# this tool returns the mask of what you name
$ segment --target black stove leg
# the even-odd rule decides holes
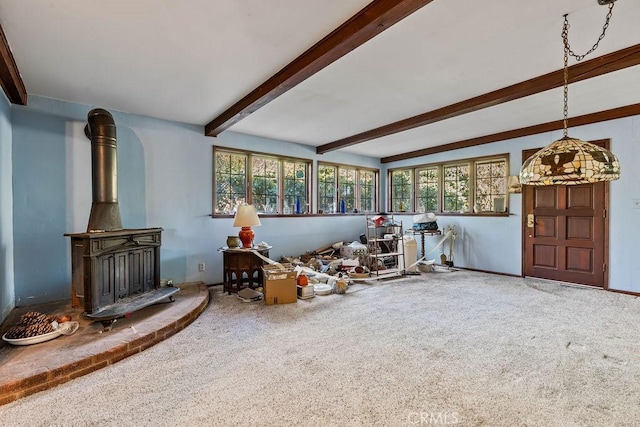
[[[99,332],[101,333],[111,331],[113,326],[113,323],[115,323],[117,319],[111,319],[109,320],[102,320],[101,322],[103,326],[103,330]]]

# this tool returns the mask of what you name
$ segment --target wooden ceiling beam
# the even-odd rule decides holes
[[[9,101],[14,104],[27,105],[27,94],[26,89],[22,80],[16,63],[1,25],[0,26],[0,84]]]
[[[352,17],[286,66],[258,87],[205,126],[205,136],[215,136],[313,75],[401,20],[434,0],[374,0]]]
[[[387,163],[419,157],[464,148],[496,142],[563,129],[563,119],[545,123],[474,138],[469,139],[446,144],[387,157],[381,158],[381,163]],[[584,125],[617,119],[636,115],[640,115],[640,103],[575,117],[568,120],[571,127]]]
[[[325,144],[316,147],[316,154],[322,154],[375,139],[476,111],[518,99],[562,86],[564,81],[562,68],[553,72],[472,98],[367,131]],[[569,68],[569,83],[573,83],[630,67],[640,64],[640,44],[639,44],[586,61],[574,65]]]

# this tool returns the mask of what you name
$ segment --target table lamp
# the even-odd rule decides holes
[[[234,219],[233,226],[242,228],[239,232],[239,237],[242,242],[244,248],[252,248],[255,234],[251,227],[261,225],[260,221],[254,206],[252,205],[245,204],[238,206]]]

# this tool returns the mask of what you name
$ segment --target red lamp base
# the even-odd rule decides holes
[[[253,242],[255,235],[254,231],[248,226],[243,226],[239,232],[239,237],[242,242],[243,246],[243,248],[252,248],[253,246]]]

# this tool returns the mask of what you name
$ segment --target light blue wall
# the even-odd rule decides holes
[[[611,139],[611,150],[619,157],[623,178],[610,183],[610,212],[609,287],[613,289],[640,292],[640,275],[637,268],[636,250],[640,237],[640,209],[634,208],[633,200],[640,200],[640,170],[634,165],[640,158],[640,115],[570,129],[570,135],[585,140]],[[441,229],[449,225],[455,226],[458,233],[454,248],[454,264],[462,267],[518,275],[522,274],[522,198],[520,194],[510,194],[509,199],[510,217],[441,216],[438,221]],[[561,131],[557,131],[437,154],[425,157],[386,164],[384,169],[506,153],[510,154],[510,175],[518,175],[522,157],[522,150],[544,146],[561,137]],[[428,251],[439,239],[428,237],[426,244]],[[412,216],[404,216],[405,227],[412,225]],[[431,258],[438,258],[441,251],[434,251]]]
[[[227,235],[237,234],[238,229],[232,227],[232,218],[211,218],[212,190],[212,145],[217,145],[313,159],[315,168],[318,160],[345,163],[369,167],[380,167],[377,159],[336,153],[318,157],[313,149],[306,146],[227,132],[217,138],[204,137],[202,127],[154,119],[110,110],[116,122],[118,138],[118,196],[124,228],[160,227],[164,229],[161,256],[162,278],[177,282],[198,281],[221,283],[222,255],[216,250],[225,244]],[[14,233],[15,251],[15,298],[17,306],[70,298],[70,243],[64,234],[86,231],[91,202],[91,164],[90,143],[84,134],[87,112],[94,107],[32,96],[27,107],[13,106]],[[281,255],[297,255],[340,240],[356,240],[364,228],[364,216],[347,216],[337,220],[333,217],[263,218],[261,227],[256,228],[256,239],[273,245],[272,258],[279,259]],[[197,271],[201,261],[207,266],[204,272]]]
[[[3,91],[0,91],[0,324],[14,307],[14,277],[13,254],[13,212],[11,208],[13,202],[12,177],[12,133],[10,105]]]
[[[611,138],[612,144],[611,149],[619,158],[621,165],[621,179],[610,184],[610,247],[609,252],[610,288],[636,292],[640,292],[640,275],[638,271],[638,242],[640,242],[640,209],[634,206],[634,200],[640,200],[640,171],[636,165],[640,159],[640,115],[609,122],[585,126],[579,135],[585,139],[595,139]]]
[[[14,270],[16,287],[15,291],[16,305],[20,306],[63,298],[67,295],[62,289],[68,289],[67,268],[66,264],[68,248],[61,234],[66,225],[66,201],[65,122],[58,117],[21,108],[14,108],[12,116],[13,124],[13,156],[14,194],[13,204],[14,222]]]
[[[15,298],[16,306],[70,298],[70,242],[64,233],[85,232],[91,204],[90,144],[83,131],[90,106],[31,96],[27,108],[0,102],[0,200],[3,204],[0,232],[3,253],[0,262],[2,285],[1,310],[10,309]],[[314,171],[318,161],[336,162],[381,169],[378,159],[335,152],[320,156],[309,146],[227,132],[215,138],[204,137],[202,127],[111,111],[117,124],[118,150],[119,201],[124,228],[164,227],[162,253],[162,277],[176,282],[197,281],[216,283],[222,282],[222,255],[216,250],[225,244],[226,236],[237,234],[230,218],[211,218],[212,182],[212,145],[313,159]],[[630,160],[640,158],[638,147],[640,116],[572,129],[571,134],[584,139],[611,138],[613,151],[621,158],[623,179],[611,183],[610,288],[640,292],[640,282],[634,267],[634,245],[640,238],[638,224],[640,209],[633,209],[633,199],[640,199],[639,172],[634,170]],[[458,233],[454,255],[455,265],[508,274],[521,274],[521,195],[510,195],[510,217],[440,217],[440,226],[455,225]],[[339,240],[356,241],[364,229],[364,217],[359,215],[327,217],[262,218],[262,227],[255,228],[257,241],[265,241],[273,246],[271,257],[277,259],[283,255],[298,255]],[[560,131],[540,135],[506,141],[385,165],[381,174],[384,201],[386,168],[504,153],[510,153],[510,174],[518,174],[522,149],[542,146],[559,137]],[[412,221],[409,215],[404,217],[405,229]],[[201,261],[207,266],[204,272],[197,271]],[[428,238],[427,246],[437,243],[437,238]],[[3,208],[14,204],[13,212]],[[11,169],[13,173],[13,195],[11,184]]]

